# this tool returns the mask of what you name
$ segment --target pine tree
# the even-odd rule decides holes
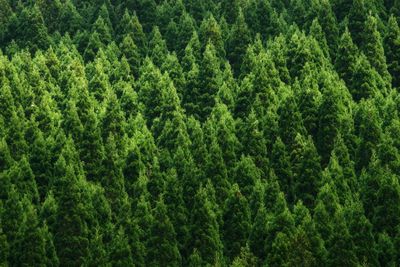
[[[240,191],[244,196],[244,197],[248,199],[255,185],[256,181],[260,179],[261,178],[261,174],[260,170],[256,167],[254,162],[252,158],[250,157],[242,156],[240,160],[236,165],[235,168],[235,175],[234,182],[238,184]]]
[[[217,259],[222,256],[222,251],[223,247],[219,233],[219,227],[215,213],[213,209],[213,203],[208,199],[206,190],[204,187],[200,187],[195,197],[191,220],[192,230],[191,229],[192,237],[192,243],[191,247],[197,249],[198,253],[202,260],[202,265],[207,264],[214,264]]]
[[[325,247],[325,244],[320,234],[318,233],[316,225],[314,221],[311,216],[310,211],[299,201],[294,207],[293,216],[295,221],[296,227],[296,232],[291,243],[291,247],[295,253],[288,255],[292,255],[291,258],[302,261],[302,259],[309,259],[308,263],[322,264],[326,264],[327,251]],[[297,251],[296,247],[301,247],[300,251]],[[305,257],[301,256],[303,253]]]
[[[105,155],[104,154],[103,141],[101,135],[98,118],[93,108],[90,108],[85,115],[85,122],[83,126],[82,139],[78,141],[78,145],[80,154],[80,158],[83,164],[85,170],[86,178],[90,181],[100,181],[100,177],[101,165]]]
[[[323,240],[327,241],[332,235],[333,229],[333,219],[337,210],[340,208],[339,200],[336,192],[334,187],[329,184],[331,183],[325,183],[325,185],[321,187],[317,197],[316,204],[314,210],[313,219],[316,225],[316,227]],[[325,247],[330,251],[329,250],[328,246]]]
[[[209,145],[209,156],[208,161],[206,164],[206,177],[209,177],[214,186],[217,193],[218,199],[218,203],[222,203],[224,199],[226,199],[228,192],[229,188],[228,173],[226,165],[224,161],[221,149],[216,139],[215,134],[214,133],[211,138],[211,142]]]
[[[278,137],[273,146],[271,160],[271,167],[273,168],[274,172],[278,178],[279,183],[280,187],[285,194],[288,201],[291,204],[294,200],[294,191],[292,167],[291,164],[287,149],[285,145],[279,137]]]
[[[351,234],[352,240],[354,244],[354,251],[360,263],[367,263],[378,264],[377,259],[377,255],[376,246],[372,230],[372,225],[369,221],[364,214],[364,209],[361,202],[358,199],[358,201],[349,205],[344,208],[345,215],[348,219],[348,227]]]
[[[354,252],[354,243],[352,242],[348,227],[347,227],[343,213],[343,212],[340,208],[336,213],[333,219],[333,231],[332,235],[329,240],[327,245],[329,249],[328,262],[329,266],[358,266],[358,262],[356,256]]]
[[[9,246],[7,241],[7,237],[3,230],[1,226],[1,221],[0,224],[0,264],[7,266],[8,264],[9,250]]]
[[[249,246],[252,252],[256,256],[260,259],[259,260],[263,262],[266,258],[267,254],[267,251],[265,251],[264,246],[265,239],[267,238],[268,231],[266,222],[268,218],[267,217],[267,211],[263,203],[262,202],[257,212],[253,222],[249,236]]]
[[[353,83],[349,87],[354,100],[358,102],[359,101],[364,98],[365,99],[375,96],[378,93],[378,89],[385,90],[385,86],[378,73],[372,67],[365,55],[361,54],[358,58],[354,66],[354,70],[353,75],[351,79]]]
[[[85,219],[88,215],[84,205],[81,203],[85,203],[84,199],[82,183],[82,177],[79,177],[74,170],[74,166],[66,162],[62,155],[57,162],[58,169],[60,169],[60,176],[56,185],[55,190],[58,202],[58,208],[55,226],[56,234],[54,238],[58,257],[61,265],[80,265],[86,262],[89,256],[88,226]]]
[[[236,184],[234,184],[231,189],[229,196],[225,203],[223,219],[224,225],[222,229],[224,244],[225,255],[233,260],[235,256],[239,254],[241,247],[245,246],[246,241],[248,237],[250,229],[250,211],[248,203],[246,197],[241,194],[239,186]]]
[[[218,91],[219,87],[221,84],[221,71],[220,71],[218,59],[216,55],[216,51],[212,43],[208,43],[205,49],[200,67],[199,79],[200,81],[200,89],[198,101],[201,110],[199,110],[200,114],[198,114],[202,121],[204,121],[210,113],[215,104],[214,97]]]
[[[344,98],[342,95],[345,89],[340,90],[336,87],[329,81],[324,89],[324,92],[322,96],[322,102],[319,108],[318,117],[318,122],[317,145],[319,151],[322,159],[322,164],[326,165],[329,160],[330,154],[333,149],[335,140],[338,135],[341,131],[343,127],[343,119],[345,116],[345,107],[343,103]]]
[[[11,186],[9,192],[8,190],[7,198],[4,202],[4,208],[2,211],[2,226],[3,230],[6,235],[10,253],[9,253],[8,257],[8,261],[10,265],[18,264],[18,261],[11,252],[16,251],[17,245],[17,238],[19,229],[22,221],[24,217],[24,208],[22,204],[21,198],[16,189],[15,186]]]
[[[305,130],[301,116],[300,112],[299,112],[297,103],[292,95],[285,97],[278,110],[279,118],[279,130],[280,136],[285,145],[291,150],[294,144],[297,134],[304,134]]]
[[[338,48],[337,56],[335,62],[335,66],[338,73],[340,77],[344,80],[346,84],[351,91],[353,89],[352,84],[352,80],[353,74],[355,70],[356,61],[357,61],[358,50],[354,43],[351,35],[347,27],[346,27],[345,31],[342,35],[339,41]]]
[[[110,43],[112,39],[112,31],[110,28],[111,25],[106,21],[110,19],[108,18],[104,18],[101,16],[99,16],[93,25],[92,32],[94,32],[98,33],[99,39],[99,40],[102,44],[106,45]]]
[[[257,116],[253,109],[241,126],[239,121],[237,129],[237,135],[242,146],[243,153],[253,158],[254,163],[259,169],[265,173],[268,173],[269,164],[267,147],[267,143],[264,136],[264,132],[262,128],[261,120]]]
[[[165,180],[165,192],[163,193],[163,197],[167,210],[168,216],[170,219],[176,232],[176,237],[179,250],[183,259],[186,254],[187,250],[187,246],[189,239],[190,235],[189,230],[189,213],[186,206],[189,206],[187,201],[184,201],[183,189],[181,184],[181,180],[178,180],[177,174],[172,170],[166,174],[168,175]]]
[[[391,16],[388,22],[388,28],[387,33],[384,39],[384,49],[387,60],[388,70],[391,75],[392,79],[392,87],[398,88],[400,85],[399,77],[400,73],[400,37],[399,39],[400,34],[400,30],[395,17]]]
[[[395,259],[396,250],[392,240],[388,234],[384,232],[383,233],[379,233],[377,238],[378,256],[379,264],[382,265],[391,266],[395,266]]]
[[[167,214],[167,209],[162,198],[157,202],[154,212],[154,221],[151,227],[151,237],[148,243],[148,261],[149,266],[158,266],[162,265],[167,266],[177,266],[181,265],[181,256],[178,249],[178,245],[176,239],[176,233],[172,224]]]
[[[116,220],[120,220],[123,216],[124,208],[125,205],[124,200],[127,196],[125,189],[124,178],[122,170],[122,166],[120,156],[117,151],[116,142],[113,135],[111,133],[107,140],[105,147],[105,154],[107,155],[104,159],[102,166],[104,169],[101,173],[102,178],[101,183],[105,190],[105,194],[109,202],[114,216]]]
[[[354,0],[348,14],[349,26],[350,31],[355,44],[359,47],[362,47],[364,29],[368,16],[368,12],[364,0]]]
[[[39,222],[36,210],[32,204],[29,199],[25,198],[22,200],[25,210],[22,222],[20,222],[20,227],[19,227],[15,242],[15,249],[11,255],[14,259],[13,262],[19,265],[32,266],[45,266],[46,260],[46,254],[45,239],[43,229],[39,226]]]
[[[128,243],[128,241],[124,231],[122,227],[120,227],[116,232],[111,242],[111,246],[110,259],[110,264],[112,264],[112,266],[117,266],[119,267],[128,266],[130,267],[135,266],[134,261],[131,254],[131,249]]]
[[[225,53],[224,42],[221,28],[219,24],[212,14],[210,14],[206,19],[205,17],[201,23],[199,31],[199,38],[202,45],[202,51],[207,50],[207,46],[211,44],[214,48],[215,50],[215,54],[217,58],[223,58],[225,57]]]
[[[295,196],[295,200],[301,199],[306,206],[311,207],[314,205],[314,201],[318,190],[319,183],[321,179],[322,170],[320,163],[320,158],[317,152],[312,139],[310,136],[307,139],[298,134],[296,138],[296,143],[294,147],[291,157],[292,157],[293,175],[293,180]]]
[[[25,156],[23,156],[21,160],[11,168],[9,170],[8,174],[11,180],[16,184],[19,194],[24,195],[30,199],[35,205],[39,203],[39,196],[38,189],[36,184],[35,177]]]
[[[129,64],[131,70],[135,77],[139,77],[139,67],[141,60],[140,56],[140,52],[137,46],[134,42],[130,34],[127,34],[123,39],[121,43],[120,44],[120,49],[126,58],[126,59]]]
[[[124,113],[121,108],[120,104],[116,96],[112,91],[107,100],[106,108],[101,121],[102,125],[102,136],[104,141],[106,141],[110,134],[114,135],[116,143],[117,149],[121,151],[123,150],[124,140],[126,121]]]
[[[239,9],[238,15],[234,24],[231,30],[229,41],[228,57],[230,61],[230,63],[233,67],[235,74],[238,74],[241,68],[242,58],[246,51],[247,47],[251,41],[250,32],[246,23],[244,15],[242,9]]]
[[[365,21],[363,40],[363,51],[371,64],[387,83],[391,83],[391,78],[387,68],[386,59],[384,52],[383,42],[380,34],[377,28],[377,22],[376,18],[371,15],[369,15],[366,22]]]
[[[357,135],[361,137],[361,141],[356,152],[356,170],[358,173],[363,169],[361,168],[367,167],[376,148],[378,143],[380,143],[382,136],[382,131],[379,120],[379,116],[375,107],[368,102],[364,102],[359,104],[359,109],[356,114],[354,120]]]
[[[149,48],[151,51],[151,58],[153,62],[156,66],[160,68],[164,60],[168,53],[168,49],[165,41],[162,36],[158,27],[154,27],[152,32],[151,34],[152,38],[149,42]]]
[[[258,261],[258,258],[253,255],[255,254],[251,253],[251,252],[247,244],[246,246],[241,248],[240,254],[234,259],[231,266],[234,267],[245,267],[256,266]]]
[[[48,30],[44,22],[42,13],[38,5],[35,4],[31,7],[25,7],[20,13],[17,21],[16,30],[14,33],[16,39],[19,40],[19,44],[26,46],[31,49],[32,52],[38,49],[46,49],[50,43],[50,39],[48,35]]]
[[[324,1],[320,1],[320,7],[318,10],[318,19],[325,34],[328,46],[329,46],[330,50],[331,57],[333,58],[333,56],[336,52],[339,38],[339,31],[337,22],[337,18],[333,12],[332,1],[322,0]]]

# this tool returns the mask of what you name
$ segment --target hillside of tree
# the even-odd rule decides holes
[[[246,267],[269,266],[305,267],[400,266],[400,0],[17,0],[0,0],[0,267],[25,266],[199,267]]]

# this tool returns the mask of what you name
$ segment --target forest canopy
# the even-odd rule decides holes
[[[400,266],[400,0],[4,0],[0,0],[0,266],[191,266],[242,267],[265,266],[350,266]]]

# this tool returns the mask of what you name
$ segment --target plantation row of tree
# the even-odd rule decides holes
[[[0,0],[0,266],[265,266],[400,266],[400,261],[400,40],[400,0],[114,0]]]

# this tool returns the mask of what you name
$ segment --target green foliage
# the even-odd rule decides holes
[[[332,0],[170,0],[166,1],[152,0],[56,0],[22,1],[0,0],[0,266],[353,266],[400,266],[400,260],[400,157],[399,88],[400,32],[399,28],[400,0]]]
[[[150,266],[158,266],[162,265],[169,266],[180,266],[181,258],[176,240],[176,233],[172,224],[167,214],[167,210],[162,197],[157,203],[154,212],[154,221],[151,227],[151,237],[148,242],[148,262]]]

